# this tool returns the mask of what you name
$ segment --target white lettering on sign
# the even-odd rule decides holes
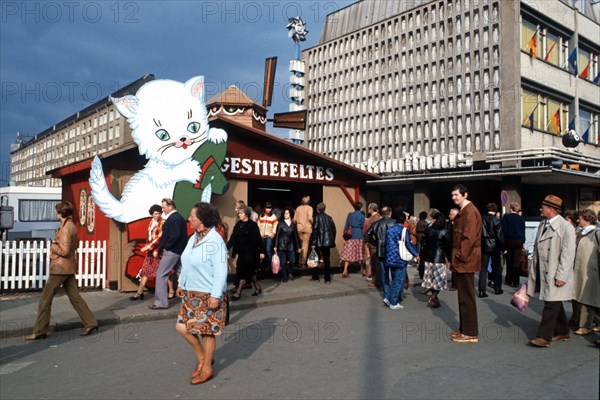
[[[306,165],[287,162],[258,160],[235,157],[225,157],[221,167],[222,173],[230,172],[233,174],[263,176],[302,179],[321,181],[333,181],[334,177],[334,173],[332,168],[326,168],[322,166]]]

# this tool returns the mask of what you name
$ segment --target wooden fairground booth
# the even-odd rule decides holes
[[[264,109],[249,100],[235,88],[236,93],[226,101],[224,93],[207,103],[211,128],[219,128],[227,133],[226,151],[218,156],[216,149],[210,158],[201,163],[203,167],[216,165],[224,177],[222,186],[213,179],[213,194],[210,202],[218,207],[231,232],[235,222],[235,202],[240,199],[255,209],[260,209],[266,200],[271,202],[274,208],[297,207],[302,197],[309,194],[313,208],[320,202],[324,202],[337,227],[337,248],[332,250],[331,260],[333,265],[339,264],[339,252],[343,246],[342,231],[347,213],[353,211],[352,202],[372,198],[365,192],[366,181],[379,179],[378,175],[365,172],[267,133],[265,127]],[[107,280],[109,288],[124,291],[137,290],[138,281],[134,278],[143,261],[144,255],[140,250],[146,240],[149,217],[125,223],[107,217],[94,201],[90,184],[90,171],[93,160],[89,159],[48,172],[54,177],[62,179],[63,199],[73,202],[77,211],[76,222],[81,240],[106,240],[108,248],[107,261]],[[107,188],[116,199],[121,198],[124,189],[129,180],[148,163],[147,157],[141,156],[137,144],[132,143],[103,154],[100,158]],[[201,190],[194,192],[190,183],[185,196],[174,197],[178,210],[187,220],[192,205],[200,200]],[[142,194],[156,204],[161,204],[162,194],[150,191]]]

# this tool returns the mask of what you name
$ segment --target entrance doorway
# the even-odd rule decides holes
[[[302,197],[306,195],[310,196],[311,200],[311,206],[315,207],[319,203],[323,201],[323,187],[317,184],[313,184],[293,182],[264,180],[252,180],[248,182],[248,203],[256,212],[262,212],[263,204],[268,201],[272,204],[274,209],[282,210],[289,207],[294,209],[300,205]]]

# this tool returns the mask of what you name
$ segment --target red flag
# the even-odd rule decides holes
[[[556,126],[556,132],[558,136],[560,136],[561,130],[561,129],[560,110],[559,108],[553,116],[553,121]]]
[[[560,38],[560,36],[558,36],[556,40],[554,42],[550,49],[547,53],[545,57],[544,56],[544,61],[548,61],[549,56],[552,51],[553,50],[557,43]]]
[[[589,73],[589,68],[591,64],[591,58],[590,61],[583,71],[581,72],[580,77],[586,79],[588,79]]]

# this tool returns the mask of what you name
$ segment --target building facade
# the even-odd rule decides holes
[[[93,104],[64,120],[36,135],[30,140],[11,152],[11,185],[25,186],[61,187],[61,180],[53,178],[45,172],[105,153],[122,145],[132,142],[131,130],[125,119],[121,117],[108,97]],[[112,96],[119,97],[129,94],[134,94],[141,85],[153,79],[154,75],[148,74],[116,92]]]
[[[522,199],[530,184],[540,190],[554,190],[552,184],[570,185],[576,192],[567,203],[575,207],[581,199],[599,200],[600,160],[599,134],[600,94],[598,56],[600,52],[600,4],[588,1],[556,0],[545,1],[443,0],[408,2],[382,2],[362,0],[328,16],[318,45],[303,52],[306,63],[308,119],[306,146],[357,167],[383,175],[385,179],[373,183],[384,191],[393,191],[416,211],[429,208],[439,183],[474,181],[474,186],[495,181],[492,198],[481,198],[482,202],[499,199],[499,193],[505,189],[510,195],[510,201],[533,202],[538,199]],[[563,144],[563,137],[572,128],[587,142],[569,150]]]

